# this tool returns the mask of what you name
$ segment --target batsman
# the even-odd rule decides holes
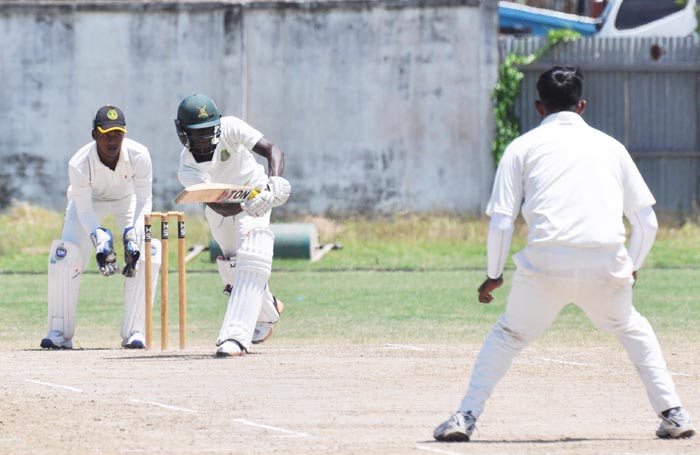
[[[236,116],[221,116],[213,100],[206,95],[195,94],[183,99],[179,106],[175,123],[178,136],[185,148],[181,151],[178,175],[183,187],[204,183],[222,183],[255,187],[258,191],[256,195],[242,203],[206,203],[205,214],[213,237],[220,247],[224,256],[217,258],[218,271],[225,286],[224,293],[228,295],[227,309],[216,343],[218,357],[233,357],[245,355],[251,344],[261,343],[271,335],[273,326],[279,319],[284,305],[273,296],[268,286],[272,264],[274,235],[270,228],[271,209],[287,202],[292,188],[288,181],[281,177],[284,167],[284,155],[280,148],[269,141],[257,130]],[[257,162],[253,152],[267,159],[267,170]]]
[[[144,349],[145,315],[145,278],[144,267],[138,267],[142,252],[144,214],[150,212],[152,207],[152,165],[148,149],[142,144],[124,137],[127,130],[123,112],[117,107],[108,104],[98,110],[93,120],[92,141],[78,150],[68,162],[69,184],[67,195],[68,201],[61,238],[52,242],[48,263],[48,335],[41,340],[40,347],[48,349],[72,349],[81,276],[88,265],[94,260],[100,274],[105,277],[118,274],[119,270],[112,232],[101,224],[106,216],[113,215],[122,235],[125,262],[122,273],[125,278],[123,290],[124,310],[121,328],[122,347],[130,349]],[[157,281],[160,259],[160,243],[154,239],[150,252],[156,272],[152,274],[153,287]]]

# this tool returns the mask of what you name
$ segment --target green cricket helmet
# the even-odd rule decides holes
[[[221,115],[213,100],[206,95],[195,94],[185,98],[179,105],[175,124],[178,136],[182,144],[190,151],[197,162],[210,161],[218,143],[221,133],[220,121]]]

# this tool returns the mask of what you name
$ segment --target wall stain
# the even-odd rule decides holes
[[[51,180],[45,170],[46,160],[43,156],[25,153],[10,154],[3,157],[5,163],[0,174],[0,210],[3,210],[11,204],[13,200],[25,200],[30,198],[25,188],[31,189],[30,184],[35,188],[37,185],[49,195],[51,191]]]

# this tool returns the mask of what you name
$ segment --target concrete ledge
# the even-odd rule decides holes
[[[158,0],[92,0],[88,1],[70,0],[38,0],[34,1],[14,0],[0,1],[0,15],[20,11],[35,10],[41,6],[41,13],[51,13],[75,11],[141,11],[169,11],[208,10],[229,7],[238,7],[249,10],[256,9],[285,9],[308,10],[389,8],[390,9],[437,7],[481,6],[482,0],[330,0],[254,1],[228,0],[214,1],[208,0],[198,1],[194,0],[186,1]]]

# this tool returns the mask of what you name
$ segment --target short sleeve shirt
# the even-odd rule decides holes
[[[515,218],[520,210],[529,227],[528,245],[558,245],[587,248],[623,245],[626,237],[622,214],[629,216],[644,207],[653,206],[655,200],[625,147],[613,138],[587,125],[578,114],[571,112],[560,112],[546,117],[538,127],[514,140],[507,148],[498,167],[491,197],[486,210],[487,215],[498,213]]]
[[[222,183],[253,186],[264,185],[267,181],[265,168],[255,160],[252,149],[264,135],[242,120],[232,116],[221,117],[221,137],[210,162],[197,163],[190,152],[185,147],[181,153],[178,176],[181,183],[185,187],[200,183]]]

